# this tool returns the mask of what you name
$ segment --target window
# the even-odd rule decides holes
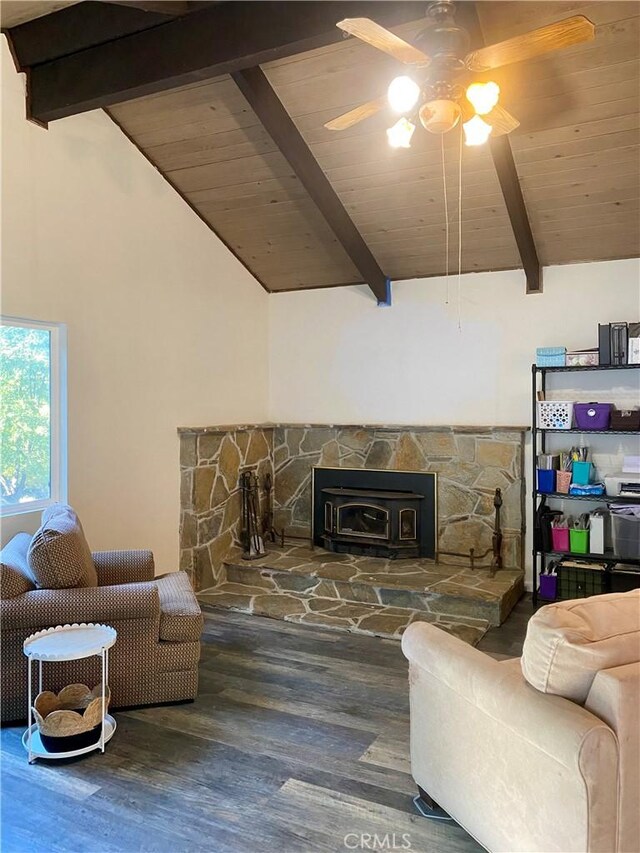
[[[66,334],[64,325],[2,317],[0,327],[0,506],[2,515],[36,511],[57,500],[66,500]]]

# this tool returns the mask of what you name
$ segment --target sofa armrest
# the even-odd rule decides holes
[[[411,767],[416,782],[487,848],[495,852],[567,850],[600,851],[615,849],[618,761],[618,746],[613,731],[589,711],[561,697],[541,693],[528,684],[515,664],[504,665],[432,625],[414,622],[403,635],[402,648],[410,663],[411,738]]]
[[[155,575],[154,557],[150,550],[121,550],[119,551],[109,551],[93,552],[92,557],[98,578],[98,585],[103,586],[148,581],[153,580]]]
[[[0,611],[3,631],[31,629],[36,630],[51,626],[80,622],[111,623],[115,621],[143,619],[159,619],[160,610],[158,589],[153,582],[121,585],[55,590],[42,589],[31,591],[12,599],[5,600],[0,603]]]

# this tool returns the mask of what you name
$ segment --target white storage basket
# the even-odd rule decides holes
[[[565,401],[537,401],[537,413],[538,427],[541,429],[554,429],[567,430],[571,429],[573,420],[573,402]]]

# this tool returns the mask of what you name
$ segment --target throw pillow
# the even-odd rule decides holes
[[[543,607],[529,620],[521,661],[523,675],[532,686],[543,692],[559,695],[578,703],[585,703],[595,675],[600,671],[638,661],[640,652],[640,589],[629,592],[594,596],[588,598],[568,601]]]
[[[5,599],[13,598],[35,589],[35,582],[28,565],[27,555],[32,536],[26,533],[17,533],[0,552],[0,598]]]
[[[90,549],[86,541],[81,523],[73,509],[65,504],[53,504],[43,512],[42,523],[32,540],[28,555],[29,566],[34,576],[38,587],[52,589],[79,587],[97,587],[97,576]]]

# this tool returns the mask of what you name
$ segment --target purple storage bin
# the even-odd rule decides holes
[[[577,429],[586,430],[607,430],[609,426],[611,414],[612,404],[608,403],[574,403],[574,417]]]
[[[569,527],[551,527],[552,546],[554,551],[567,552],[569,551]]]
[[[551,601],[556,600],[557,590],[557,576],[544,574],[545,575],[540,575],[539,582],[539,594],[540,598]]]

